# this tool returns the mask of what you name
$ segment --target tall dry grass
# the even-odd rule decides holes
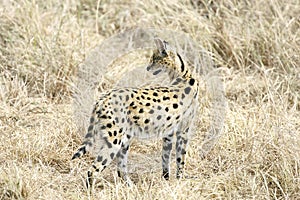
[[[299,199],[300,193],[300,56],[300,20],[299,16],[300,4],[299,0],[207,1],[108,1],[76,0],[62,1],[55,0],[43,1],[20,0],[16,1],[2,0],[0,4],[0,161],[0,199],[156,199]],[[215,147],[205,159],[200,159],[198,149],[200,139],[207,130],[205,117],[201,118],[200,125],[190,146],[188,153],[186,173],[195,177],[177,181],[173,176],[169,182],[160,179],[160,142],[155,141],[135,143],[131,149],[130,164],[131,175],[137,184],[131,188],[124,186],[116,177],[114,165],[105,170],[93,196],[89,197],[84,187],[85,171],[92,160],[88,158],[73,162],[69,161],[84,133],[78,133],[72,117],[72,86],[78,64],[82,62],[92,49],[113,34],[137,26],[174,29],[186,32],[213,54],[216,65],[222,74],[226,89],[228,107],[224,133]]]

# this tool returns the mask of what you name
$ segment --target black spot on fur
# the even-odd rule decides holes
[[[184,90],[185,94],[189,94],[191,90],[191,87],[186,87]]]
[[[95,110],[95,111],[98,116],[103,112],[101,110]]]
[[[174,103],[173,106],[174,109],[177,109],[178,108],[178,104],[176,103]]]
[[[110,124],[109,122],[106,126],[109,128],[113,127],[112,126],[111,122]]]
[[[144,123],[146,124],[150,122],[150,120],[149,119],[145,119]]]
[[[164,137],[163,140],[165,142],[171,142],[171,139],[167,137]]]
[[[158,96],[158,94],[159,93],[155,92],[154,91],[153,96]]]
[[[169,180],[169,172],[167,170],[163,170],[163,174],[162,175],[165,180]]]
[[[103,157],[102,156],[98,156],[97,158],[97,162],[101,162],[103,159]]]
[[[107,159],[105,159],[102,163],[102,165],[105,165],[107,163]]]
[[[194,85],[195,81],[196,80],[192,78],[189,80],[189,83],[192,87]]]
[[[120,150],[117,155],[118,158],[123,159],[124,157],[120,152]],[[121,164],[121,162],[118,162],[118,164]]]
[[[118,143],[118,139],[114,139],[113,144],[117,145],[116,144]]]
[[[163,150],[168,151],[166,150],[171,150],[172,148],[172,143],[169,143],[163,146]]]
[[[164,96],[163,99],[164,101],[169,100],[170,100],[170,97],[168,97]]]
[[[169,116],[168,115],[167,120],[170,120],[172,118]]]
[[[177,78],[172,84],[172,85],[176,85],[180,83],[182,80],[183,79]]]
[[[101,129],[106,129],[106,125],[105,127],[104,125],[99,128]]]
[[[88,132],[85,136],[85,138],[89,138],[93,136],[92,133]]]
[[[163,117],[160,115],[159,115],[157,116],[157,120],[159,120]]]
[[[93,123],[94,121],[94,117],[91,117],[90,119],[90,123]]]
[[[183,140],[184,145],[185,144],[189,143],[188,142],[187,138],[186,140]]]
[[[108,141],[106,137],[103,137],[104,140],[108,148],[112,148],[112,144]]]
[[[139,111],[139,113],[143,113],[144,112],[142,107]]]
[[[72,160],[77,158],[81,156],[81,152],[80,154],[81,151],[83,155],[84,154],[86,153],[86,147],[84,146],[82,147],[79,149],[78,148],[78,152],[73,155]]]
[[[93,125],[90,125],[88,129],[88,133],[89,132],[92,130],[93,130]]]
[[[146,103],[146,106],[150,106],[151,104],[150,103]]]
[[[162,70],[160,69],[158,70],[154,72],[153,71],[153,75],[155,75],[159,74]]]
[[[166,106],[165,111],[168,112],[169,110],[168,106],[167,108]]]
[[[193,98],[195,99],[197,97],[198,93],[197,91],[196,93],[195,93]]]
[[[110,156],[111,159],[113,159],[115,155],[114,153],[111,153]]]
[[[100,115],[100,118],[105,119],[107,119],[107,116],[106,115],[102,115],[101,117]]]

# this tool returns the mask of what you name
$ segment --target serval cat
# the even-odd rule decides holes
[[[127,174],[127,165],[128,149],[133,138],[143,135],[157,135],[162,134],[163,139],[162,156],[162,176],[167,180],[169,179],[170,157],[174,133],[176,136],[176,150],[177,178],[182,177],[189,138],[189,134],[197,106],[198,100],[198,81],[192,77],[191,69],[177,52],[172,49],[167,42],[155,38],[156,49],[154,51],[146,70],[156,75],[162,72],[167,72],[171,81],[170,85],[165,87],[159,86],[148,86],[137,88],[128,88],[114,89],[106,92],[98,99],[94,106],[85,140],[82,145],[74,155],[72,159],[80,157],[87,152],[92,152],[96,153],[96,158],[88,172],[87,183],[87,187],[92,185],[97,175],[101,172],[116,158],[118,176],[123,178],[126,183],[131,184],[131,181]]]

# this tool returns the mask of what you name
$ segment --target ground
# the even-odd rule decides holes
[[[297,199],[300,195],[300,36],[299,0],[252,1],[187,1],[108,1],[76,0],[64,1],[53,0],[45,1],[19,1],[0,0],[0,185],[0,199],[162,199],[233,199]],[[202,159],[199,155],[199,143],[208,126],[206,115],[200,119],[188,152],[186,170],[189,177],[178,182],[173,175],[170,181],[166,181],[161,178],[160,150],[162,145],[159,140],[135,142],[131,148],[129,162],[130,174],[136,184],[129,189],[117,179],[114,165],[104,171],[94,194],[89,197],[84,187],[84,178],[91,160],[89,156],[72,162],[71,157],[81,141],[85,133],[78,131],[73,118],[72,88],[78,67],[95,47],[114,34],[138,26],[179,30],[188,34],[212,54],[225,86],[228,105],[223,132],[218,142],[206,158]],[[131,57],[125,58],[126,65],[132,64]],[[173,159],[172,171],[174,175],[175,168]]]

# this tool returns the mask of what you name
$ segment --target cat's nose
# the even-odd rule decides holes
[[[151,70],[152,66],[152,64],[151,64],[147,66],[146,70],[149,71]]]

